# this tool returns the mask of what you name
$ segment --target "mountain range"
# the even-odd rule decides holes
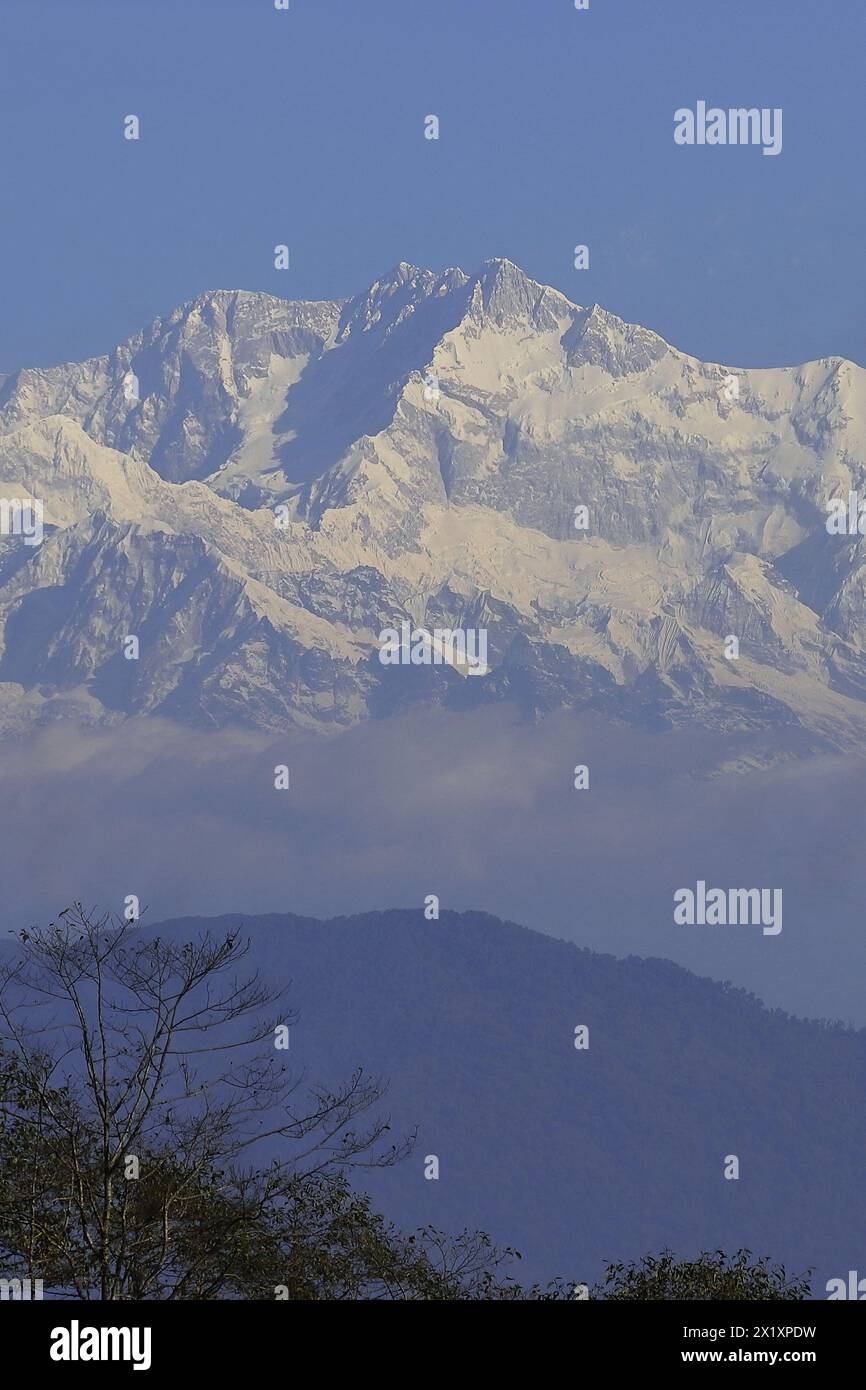
[[[349,301],[293,302],[243,290],[203,293],[101,358],[0,377],[0,498],[41,500],[46,531],[40,545],[0,535],[0,730],[15,731],[62,718],[97,726],[153,713],[206,728],[235,725],[327,731],[421,703],[461,707],[510,700],[532,718],[561,707],[595,709],[643,728],[695,726],[766,734],[768,750],[787,740],[801,752],[862,748],[866,742],[866,643],[861,619],[866,571],[863,537],[827,534],[828,501],[866,490],[866,370],[839,358],[766,371],[702,362],[598,306],[580,307],[505,260],[492,260],[472,276],[454,268],[438,274],[403,264]],[[381,631],[403,624],[487,630],[489,672],[472,681],[456,666],[387,666],[379,660]],[[138,637],[138,659],[125,655],[128,636]]]

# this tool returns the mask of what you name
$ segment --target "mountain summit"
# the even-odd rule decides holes
[[[839,358],[784,369],[748,370],[701,362],[596,305],[582,308],[501,258],[470,275],[454,267],[439,274],[403,263],[349,301],[294,302],[238,290],[202,294],[99,359],[12,374],[0,383],[0,499],[41,499],[46,530],[39,546],[14,533],[0,536],[0,705],[7,728],[68,714],[97,723],[152,712],[209,726],[241,721],[269,729],[341,726],[415,701],[514,700],[528,712],[591,705],[637,723],[797,731],[803,748],[861,748],[866,742],[863,537],[827,534],[828,500],[866,492],[866,372]],[[486,627],[490,672],[469,682],[448,662],[428,668],[381,665],[378,635],[403,623],[450,629]],[[129,634],[139,638],[139,658],[127,661],[122,645]]]

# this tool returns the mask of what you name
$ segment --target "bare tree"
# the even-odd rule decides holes
[[[183,941],[155,936],[136,924],[87,912],[78,903],[43,930],[19,933],[17,958],[0,970],[0,1041],[8,1062],[0,1092],[0,1118],[13,1159],[0,1183],[0,1243],[27,1277],[50,1277],[56,1288],[83,1299],[230,1297],[249,1231],[261,1233],[279,1212],[282,1224],[306,1191],[311,1197],[353,1166],[390,1166],[410,1150],[413,1137],[389,1144],[387,1120],[372,1113],[386,1088],[359,1069],[336,1090],[306,1085],[303,1076],[290,1069],[275,1040],[298,1019],[285,1005],[286,990],[273,987],[245,965],[251,943],[235,931]]]

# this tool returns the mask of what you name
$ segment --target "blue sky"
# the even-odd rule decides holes
[[[264,289],[293,299],[354,294],[399,260],[473,270],[486,258],[503,254],[581,303],[598,302],[701,357],[734,365],[779,365],[837,353],[866,364],[861,94],[866,10],[861,0],[727,0],[723,6],[684,0],[592,0],[586,13],[564,0],[298,0],[281,13],[268,0],[5,0],[0,19],[0,185],[3,191],[0,371],[105,352],[156,315],[208,288]],[[701,99],[718,106],[783,107],[785,143],[775,159],[752,147],[682,148],[673,143],[673,111]],[[141,118],[141,141],[122,139],[123,118],[133,112]],[[439,142],[423,139],[424,116],[435,112],[442,122]],[[272,268],[276,243],[290,246],[290,270]],[[573,269],[575,243],[590,247],[590,270]]]

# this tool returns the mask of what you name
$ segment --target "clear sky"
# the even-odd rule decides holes
[[[589,11],[575,11],[573,0],[291,0],[287,13],[268,0],[4,0],[0,8],[1,372],[104,352],[155,316],[208,288],[259,288],[293,299],[354,294],[401,259],[438,269],[504,255],[580,303],[599,302],[704,359],[736,365],[780,365],[838,353],[865,364],[863,118],[865,0],[590,0]],[[774,158],[753,147],[677,147],[673,140],[673,110],[702,100],[717,106],[783,107],[783,150]],[[439,142],[424,140],[424,118],[433,113],[442,122]],[[290,270],[273,269],[275,244],[290,245]],[[590,270],[574,270],[573,247],[590,246]],[[123,140],[123,119],[140,117],[140,141]]]

